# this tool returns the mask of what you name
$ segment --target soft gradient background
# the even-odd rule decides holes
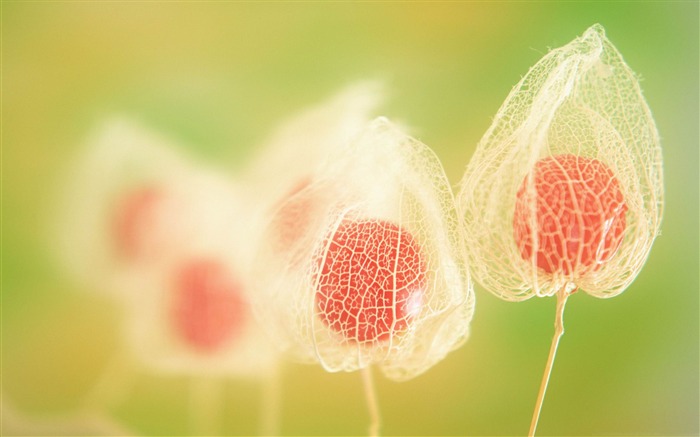
[[[662,233],[638,279],[619,297],[602,301],[581,293],[568,300],[566,328],[540,422],[539,435],[699,435],[699,349],[698,93],[698,2],[482,3],[340,3],[38,2],[2,1],[2,393],[21,410],[32,415],[70,414],[119,348],[118,316],[106,301],[76,288],[54,264],[46,234],[51,190],[67,157],[78,150],[89,131],[107,115],[121,112],[191,147],[194,154],[226,166],[234,173],[243,166],[255,147],[280,120],[305,106],[321,100],[351,81],[367,78],[385,79],[392,95],[380,112],[414,127],[413,135],[435,149],[456,184],[476,145],[512,86],[548,49],[565,44],[599,21],[634,71],[638,72],[663,140],[667,201]],[[397,384],[375,375],[386,434],[439,435],[514,435],[526,433],[553,331],[554,299],[535,299],[522,303],[506,303],[477,287],[477,308],[470,341],[420,378]],[[365,434],[366,412],[359,374],[326,374],[317,366],[288,365],[284,368],[281,428],[283,434]],[[115,419],[147,435],[188,433],[188,381],[137,373],[128,400],[107,412]],[[231,434],[255,434],[260,390],[256,382],[227,381],[220,431]]]

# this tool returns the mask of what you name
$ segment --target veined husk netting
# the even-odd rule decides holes
[[[311,106],[295,114],[281,124],[264,143],[248,165],[241,178],[242,183],[250,189],[250,200],[251,210],[260,217],[258,221],[263,221],[285,196],[294,191],[300,189],[313,179],[316,171],[329,155],[343,149],[357,132],[373,117],[369,114],[382,101],[383,91],[380,82],[368,81],[361,81],[347,86],[320,103]]]
[[[89,140],[83,152],[73,161],[66,185],[58,198],[57,217],[53,232],[60,261],[72,280],[79,281],[84,289],[105,294],[123,310],[122,328],[127,348],[141,364],[158,371],[195,374],[262,375],[276,364],[276,354],[253,317],[245,290],[249,285],[249,258],[253,256],[249,238],[252,215],[247,213],[240,190],[235,182],[224,173],[197,162],[178,149],[176,145],[128,120],[116,118],[105,122]],[[229,315],[214,306],[231,309]]]
[[[402,133],[386,119],[380,118],[370,123],[344,148],[331,155],[310,183],[283,200],[269,222],[254,271],[258,317],[280,346],[299,361],[320,363],[327,371],[352,371],[376,364],[389,379],[404,380],[419,375],[467,339],[474,306],[472,284],[468,274],[453,196],[440,162],[428,147]],[[370,295],[377,286],[383,287],[378,297]]]
[[[124,293],[117,283],[133,264],[129,258],[120,256],[119,248],[115,247],[115,215],[118,205],[129,192],[148,187],[162,187],[177,184],[189,173],[187,160],[169,145],[168,141],[123,118],[113,118],[102,123],[71,162],[66,172],[66,179],[57,198],[58,204],[56,208],[57,225],[52,232],[64,266],[74,278],[82,281],[84,286],[99,292],[118,295]],[[144,251],[143,262],[156,263],[162,259]],[[160,235],[167,234],[166,228],[160,230]],[[158,236],[154,235],[149,240],[155,241]],[[154,242],[153,246],[163,246]]]
[[[662,160],[658,133],[637,78],[605,35],[602,25],[594,25],[572,42],[547,54],[528,72],[510,93],[478,146],[459,187],[458,206],[464,220],[464,233],[470,268],[475,280],[503,299],[517,301],[536,296],[549,296],[562,289],[572,291],[579,288],[597,297],[612,297],[623,291],[638,274],[659,231],[663,201]],[[618,248],[608,247],[604,259],[597,259],[595,268],[584,267],[581,252],[567,268],[543,270],[536,259],[537,248],[547,243],[533,231],[525,243],[534,248],[528,256],[522,254],[514,235],[514,217],[517,197],[526,204],[520,206],[529,218],[521,226],[537,227],[538,211],[546,210],[557,199],[541,199],[541,205],[536,205],[536,163],[548,159],[568,162],[572,156],[582,158],[579,170],[593,163],[599,166],[598,175],[607,168],[615,176],[600,179],[605,186],[583,196],[589,204],[577,207],[605,210],[601,193],[610,193],[616,181],[624,202],[620,228],[624,228]],[[558,229],[548,230],[562,234],[554,237],[559,241],[581,243],[580,236],[575,231]],[[603,229],[586,230],[610,237],[610,221],[601,219]],[[586,181],[565,180],[569,187],[561,191],[582,189]],[[569,218],[583,223],[580,210],[574,210]],[[602,243],[595,247],[597,258],[604,252]],[[580,174],[583,179],[592,176],[583,169]],[[564,171],[560,161],[554,171]]]

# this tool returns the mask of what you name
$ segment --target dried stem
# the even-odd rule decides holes
[[[552,341],[549,354],[534,411],[529,432],[529,437],[534,437],[543,403],[557,351],[560,340],[564,333],[564,327],[563,318],[565,306],[569,294],[564,287],[557,294],[557,302],[555,320],[555,332]]]
[[[370,420],[368,435],[371,437],[375,437],[379,435],[379,430],[381,422],[379,409],[375,387],[373,380],[371,367],[367,366],[361,370],[366,400],[369,412]]]

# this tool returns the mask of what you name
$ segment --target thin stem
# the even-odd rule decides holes
[[[379,436],[379,430],[381,422],[379,409],[375,387],[373,380],[371,367],[367,366],[361,370],[365,395],[370,417],[370,421],[368,433],[369,437],[374,437]]]
[[[537,399],[535,409],[533,415],[529,432],[529,437],[534,437],[547,388],[551,374],[559,343],[560,340],[564,333],[564,325],[563,318],[565,306],[569,294],[563,287],[557,294],[557,302],[555,320],[555,332],[552,341],[549,354]]]
[[[259,435],[264,436],[270,436],[279,435],[280,392],[281,394],[280,377],[280,370],[276,364],[262,382],[262,390],[260,406],[259,421]]]

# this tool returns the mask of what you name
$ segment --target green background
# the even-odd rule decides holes
[[[77,290],[54,263],[46,234],[51,191],[68,156],[77,151],[88,132],[108,115],[121,112],[191,147],[194,154],[238,172],[276,123],[307,105],[320,101],[357,79],[378,78],[387,82],[390,96],[380,113],[411,125],[415,136],[436,150],[452,183],[457,183],[480,138],[511,88],[548,49],[564,45],[592,24],[601,23],[632,69],[641,75],[644,92],[659,127],[664,153],[666,204],[662,232],[637,280],[620,296],[604,301],[578,292],[567,304],[566,326],[540,422],[539,435],[699,435],[699,376],[698,101],[698,2],[482,3],[316,3],[2,2],[2,395],[28,414],[69,414],[120,348],[119,317],[103,298]],[[514,435],[526,433],[553,331],[554,299],[539,299],[507,304],[477,286],[477,307],[470,340],[425,374],[409,382],[395,383],[375,375],[386,434],[439,435]],[[281,433],[288,434],[364,434],[368,422],[359,374],[326,374],[320,367],[287,364],[282,375]],[[136,372],[128,399],[106,412],[117,420],[148,435],[188,433],[188,380]],[[260,386],[255,381],[226,381],[219,430],[232,434],[256,433]]]

